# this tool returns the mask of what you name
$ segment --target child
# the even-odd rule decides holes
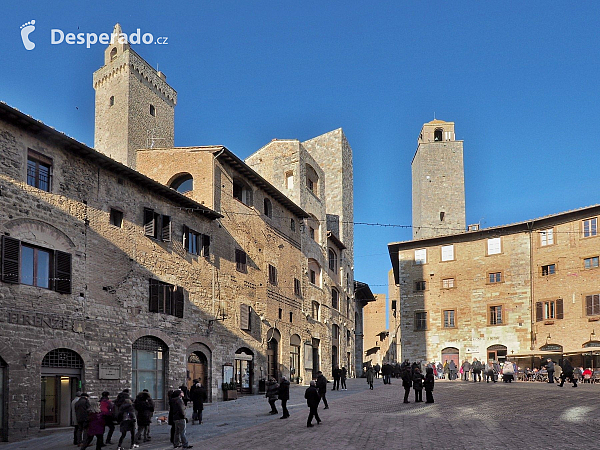
[[[405,367],[402,371],[401,377],[402,379],[402,385],[405,391],[404,398],[404,403],[410,403],[408,400],[409,393],[412,386],[412,381],[410,371]]]
[[[414,369],[413,380],[413,388],[415,392],[415,403],[424,401],[422,399],[423,380],[423,376],[421,373],[419,368],[418,367]]]
[[[430,366],[426,370],[426,374],[424,384],[425,391],[426,393],[426,403],[434,403],[432,392],[434,388],[434,377],[433,370]]]

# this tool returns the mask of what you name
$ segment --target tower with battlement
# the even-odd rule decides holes
[[[130,44],[118,38],[122,33],[120,25],[116,24],[113,31],[114,41],[106,48],[104,65],[93,74],[93,82],[95,93],[95,134],[94,145],[97,150],[132,168],[136,167],[136,150],[143,148],[166,148],[174,146],[174,109],[177,99],[177,93],[166,81],[166,76],[153,68],[131,48]]]

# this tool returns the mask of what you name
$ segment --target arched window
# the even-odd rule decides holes
[[[317,261],[312,258],[308,260],[308,269],[309,281],[314,285],[321,287],[321,268]]]
[[[443,129],[439,128],[434,131],[434,141],[442,141],[443,139]]]
[[[137,393],[146,388],[154,400],[158,411],[165,407],[164,397],[165,391],[165,369],[167,364],[168,352],[168,346],[161,340],[153,336],[143,336],[134,342],[132,346],[132,392]]]
[[[318,186],[319,178],[316,171],[311,165],[307,164],[306,167],[306,186],[313,194],[318,195]]]
[[[267,217],[272,218],[272,204],[270,200],[271,199],[265,198],[264,201],[264,213]]]
[[[336,252],[331,248],[328,249],[328,254],[329,268],[330,270],[337,274],[338,270],[338,260]]]
[[[111,50],[110,55],[110,60],[113,61],[117,56],[117,48],[115,47]]]
[[[340,309],[339,308],[339,293],[336,288],[332,288],[332,308],[336,310]]]
[[[181,193],[189,192],[193,190],[193,179],[192,174],[186,173],[178,176],[170,183],[170,187],[176,190]]]
[[[290,337],[290,376],[291,380],[298,382],[298,378],[300,377],[300,355],[301,339],[299,335],[295,334]]]
[[[240,179],[233,179],[233,197],[248,206],[252,206],[252,191],[248,184]]]

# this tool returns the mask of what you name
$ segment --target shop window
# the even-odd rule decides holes
[[[132,346],[132,392],[135,393],[147,389],[152,399],[154,400],[156,409],[161,410],[166,407],[164,398],[165,390],[166,369],[168,362],[168,348],[162,340],[152,336],[143,336],[134,342]]]

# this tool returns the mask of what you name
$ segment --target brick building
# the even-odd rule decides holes
[[[387,303],[385,294],[374,294],[375,301],[368,304],[364,307],[363,314],[364,314],[363,325],[364,334],[363,339],[363,346],[365,354],[364,360],[372,365],[378,364],[381,366],[383,363],[388,361],[387,354],[390,344],[389,333],[386,323],[386,319]]]
[[[429,236],[409,241],[388,244],[394,277],[390,281],[390,293],[399,288],[400,298],[397,340],[401,347],[399,359],[436,361],[474,359],[497,359],[501,361],[512,355],[539,355],[543,351],[555,350],[573,356],[577,365],[591,365],[593,347],[600,346],[595,337],[594,322],[599,319],[598,286],[598,257],[597,224],[600,206],[594,206],[509,225],[481,229],[477,226],[460,229],[430,222]],[[462,161],[455,160],[444,165],[444,173],[462,170]],[[463,203],[458,201],[458,214],[463,215]],[[433,179],[438,176],[433,168],[429,176]],[[435,125],[443,128],[446,122]],[[421,176],[428,171],[421,169]],[[445,190],[443,183],[438,189]]]
[[[95,73],[96,109],[95,150],[4,104],[0,104],[0,198],[1,272],[0,293],[0,438],[18,440],[44,427],[70,425],[70,403],[76,390],[92,392],[149,389],[159,408],[164,407],[167,390],[198,378],[207,386],[210,401],[223,399],[222,382],[233,382],[241,394],[258,393],[264,377],[286,375],[296,382],[307,383],[318,369],[328,374],[334,365],[361,366],[361,355],[355,355],[355,333],[361,333],[363,300],[354,296],[351,150],[340,129],[303,143],[303,160],[283,173],[271,176],[266,168],[278,166],[280,147],[259,151],[263,162],[244,162],[223,146],[174,147],[174,111],[177,95],[160,72],[155,71],[125,43],[107,47],[104,66]]]

